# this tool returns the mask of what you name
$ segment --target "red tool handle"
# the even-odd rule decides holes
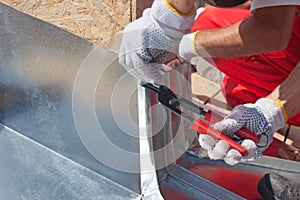
[[[243,139],[249,139],[255,142],[256,143],[258,143],[258,136],[254,133],[244,128],[242,128],[236,132],[236,133],[234,134]],[[215,123],[222,120],[223,118],[223,117],[215,112],[213,113],[210,109],[206,114],[204,118],[206,120],[212,122],[210,123]]]
[[[235,149],[241,153],[241,155],[246,156],[248,153],[246,149],[228,137],[224,135],[220,132],[214,129],[200,119],[196,119],[192,124],[192,126],[191,128],[199,133],[203,134],[207,134],[213,137],[214,139],[219,140],[224,140],[229,143],[230,147],[234,149]]]

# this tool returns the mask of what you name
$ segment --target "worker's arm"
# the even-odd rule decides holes
[[[211,57],[234,57],[258,54],[266,52],[284,49],[287,45],[291,35],[296,11],[296,6],[276,6],[272,7],[267,7],[258,9],[254,11],[253,15],[237,23],[227,27],[213,30],[200,31],[196,37],[196,47],[199,54],[205,49]]]
[[[186,34],[190,29],[194,21],[196,13],[194,4],[195,0],[155,0],[150,8],[146,9],[143,13],[143,16],[127,25],[123,32],[123,36],[119,54],[119,61],[127,70],[130,73],[135,77],[144,81],[160,84],[163,79],[163,76],[168,69],[163,63],[167,62],[170,52],[177,54],[179,43],[184,34]]]
[[[299,63],[284,82],[273,91],[268,97],[259,99],[255,104],[247,104],[236,106],[231,113],[222,120],[214,125],[214,128],[230,136],[231,136],[242,127],[244,127],[258,135],[259,135],[259,142],[255,145],[253,141],[245,140],[241,143],[243,147],[248,150],[248,156],[244,157],[235,150],[230,149],[228,144],[224,150],[224,140],[219,144],[210,136],[201,134],[199,139],[201,147],[209,147],[208,156],[212,159],[224,159],[229,164],[236,164],[242,161],[249,161],[261,156],[263,151],[267,148],[272,141],[273,134],[279,129],[283,127],[286,121],[300,112],[300,105],[298,99],[300,95],[300,88],[298,84],[300,75],[300,63]]]

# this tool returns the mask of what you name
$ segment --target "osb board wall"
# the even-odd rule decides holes
[[[150,6],[153,0],[2,0],[0,1],[21,11],[48,22],[77,35],[94,43],[107,47],[111,47],[115,36],[122,31],[125,26],[131,21],[137,18],[141,13],[144,8]]]

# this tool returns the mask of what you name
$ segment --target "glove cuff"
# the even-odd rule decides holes
[[[181,41],[180,40],[179,49],[179,55],[185,59],[186,60],[190,62],[193,57],[199,56],[199,55],[196,48],[195,40],[199,31],[196,31],[196,32],[184,35]]]
[[[271,125],[273,133],[274,132],[275,132],[279,129],[284,127],[286,121],[284,116],[284,112],[281,106],[280,106],[272,100],[265,98],[261,98],[254,104],[256,105],[262,110],[265,115],[265,116]]]
[[[196,13],[195,10],[196,10],[194,6],[194,8],[189,14],[185,15],[180,14],[168,1],[169,0],[155,0],[152,5],[151,10],[151,14],[154,19],[163,24],[167,27],[164,28],[170,28],[174,30],[177,30],[183,33],[187,33],[189,32],[192,25],[193,25]]]
[[[285,122],[289,121],[288,120],[288,116],[286,110],[284,106],[281,102],[277,100],[273,100],[281,109],[282,110]]]

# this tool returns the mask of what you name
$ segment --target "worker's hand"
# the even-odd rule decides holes
[[[202,46],[196,45],[196,39],[200,31],[197,31],[192,33],[184,35],[181,40],[179,44],[179,56],[183,58],[186,61],[191,62],[192,58],[199,56],[200,56],[206,59],[211,57],[210,56],[208,53]]]
[[[189,62],[191,62],[192,58],[198,56],[199,56],[198,50],[196,48],[196,37],[199,32],[200,31],[196,31],[196,32],[184,35],[181,40],[179,44],[179,53],[180,57],[181,57],[185,60]]]
[[[160,83],[163,73],[171,68],[161,64],[166,63],[170,60],[167,59],[168,55],[177,55],[179,43],[184,33],[188,32],[193,23],[195,17],[193,12],[188,16],[182,16],[173,10],[171,8],[167,1],[163,0],[155,0],[151,8],[145,10],[142,17],[131,23],[127,26],[123,32],[123,37],[119,55],[119,62],[133,75],[137,78],[149,82]]]
[[[240,144],[248,151],[248,155],[244,157],[235,149],[230,149],[229,144],[224,141],[217,141],[208,135],[200,134],[199,139],[200,146],[207,151],[208,156],[212,159],[224,159],[226,163],[231,165],[239,163],[241,161],[249,161],[261,157],[262,153],[269,145],[272,141],[273,135],[276,131],[284,126],[287,117],[284,115],[285,111],[283,107],[279,102],[264,98],[260,98],[255,104],[246,104],[235,107],[232,112],[221,121],[213,125],[215,129],[232,138],[237,138],[234,134],[236,131],[243,127],[258,135],[259,142],[255,144],[252,140],[245,139]]]

